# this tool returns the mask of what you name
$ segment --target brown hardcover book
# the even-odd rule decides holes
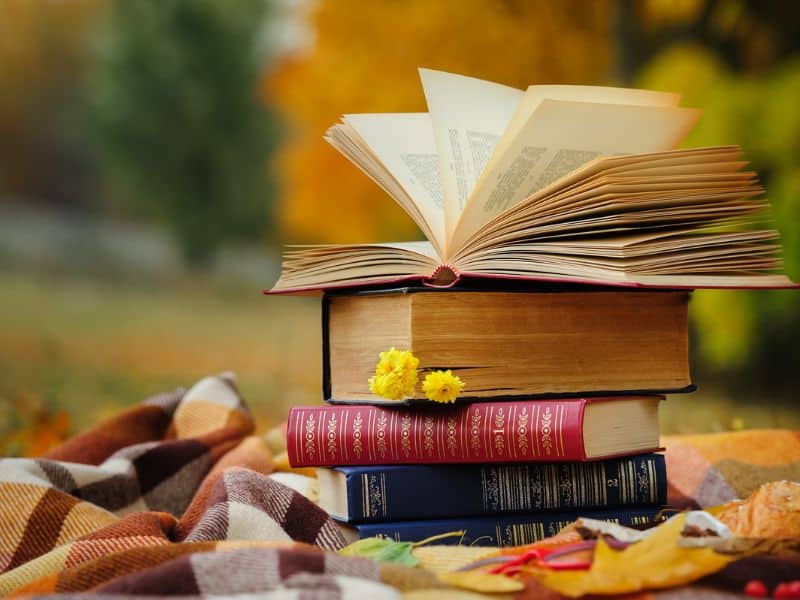
[[[334,402],[398,403],[372,395],[367,384],[381,352],[393,347],[411,351],[420,359],[420,369],[451,369],[466,382],[463,399],[621,393],[660,393],[693,390],[689,375],[687,310],[689,295],[686,291],[629,291],[625,290],[532,292],[510,291],[430,291],[409,288],[356,294],[327,295],[324,304],[324,398]],[[426,400],[420,392],[411,400]]]

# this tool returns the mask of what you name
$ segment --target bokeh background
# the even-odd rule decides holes
[[[321,140],[322,132],[344,112],[425,110],[415,68],[425,66],[476,76],[523,88],[534,82],[627,85],[682,92],[685,105],[706,109],[687,145],[741,143],[766,185],[783,238],[787,272],[800,281],[800,4],[792,0],[370,0],[0,0],[0,453],[15,455],[36,454],[102,417],[156,392],[190,384],[204,375],[230,369],[237,373],[243,394],[263,427],[282,421],[290,404],[320,401],[319,305],[315,299],[262,297],[260,291],[276,280],[282,243],[399,240],[420,237],[414,225],[390,199]],[[800,383],[800,294],[790,291],[701,291],[692,299],[693,375],[702,391],[667,401],[661,426],[665,432],[696,432],[768,426],[800,427],[796,398]]]

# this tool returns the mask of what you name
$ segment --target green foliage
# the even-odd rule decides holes
[[[413,556],[412,551],[415,545],[410,542],[397,542],[388,538],[372,537],[356,541],[339,551],[343,556],[351,556],[367,558],[382,562],[387,562],[412,567],[418,565],[418,560]]]
[[[695,146],[738,143],[742,145],[746,158],[759,173],[773,207],[774,226],[781,232],[786,272],[795,280],[800,279],[800,120],[800,59],[787,60],[771,71],[757,74],[735,74],[708,50],[698,45],[677,45],[664,50],[641,72],[636,84],[642,87],[682,92],[685,105],[704,107],[704,113],[696,128],[686,141],[686,146]],[[796,333],[800,324],[800,295],[793,291],[769,292],[741,292],[704,291],[696,293],[693,302],[693,317],[698,334],[698,346],[704,363],[718,372],[731,388],[756,387],[791,398],[795,390],[780,390],[780,382],[796,369],[792,357],[796,357]]]
[[[116,2],[105,37],[101,39],[99,63],[92,89],[91,127],[99,159],[106,165],[112,193],[127,202],[136,212],[161,219],[173,229],[189,263],[205,263],[224,239],[262,236],[269,221],[270,184],[265,174],[268,155],[276,135],[274,123],[262,107],[256,89],[263,65],[258,49],[266,15],[264,0],[145,0]]]

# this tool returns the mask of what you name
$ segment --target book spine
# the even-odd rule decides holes
[[[351,522],[369,522],[517,513],[525,511],[567,511],[589,508],[662,505],[666,503],[666,471],[664,457],[656,453],[634,457],[583,463],[542,463],[534,464],[474,465],[371,467],[346,469],[347,479],[348,514]]]
[[[287,438],[289,461],[293,467],[391,464],[486,463],[548,461],[581,461],[585,458],[582,435],[582,422],[585,399],[488,402],[422,409],[390,408],[375,406],[336,405],[292,408],[289,412]]]
[[[464,531],[463,535],[438,540],[436,544],[453,544],[508,547],[529,544],[557,534],[560,529],[581,517],[612,522],[625,526],[644,526],[656,523],[661,509],[656,507],[598,511],[585,511],[570,513],[541,513],[508,517],[473,517],[469,518],[373,523],[356,525],[360,538],[379,536],[385,536],[396,541],[417,542],[436,535],[459,531]]]

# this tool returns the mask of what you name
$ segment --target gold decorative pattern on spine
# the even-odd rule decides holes
[[[551,456],[553,451],[552,428],[552,423],[553,415],[549,405],[545,409],[541,419],[540,425],[542,438],[542,446],[546,456]]]
[[[314,459],[316,454],[315,443],[315,417],[313,413],[309,413],[308,417],[305,424],[305,449],[308,459]]]
[[[362,432],[361,432],[363,421],[360,411],[355,416],[352,423],[353,427],[353,452],[356,457],[360,459],[363,451],[362,438]]]
[[[382,460],[386,457],[387,451],[386,431],[388,420],[385,414],[381,413],[378,418],[376,424],[376,450]]]

